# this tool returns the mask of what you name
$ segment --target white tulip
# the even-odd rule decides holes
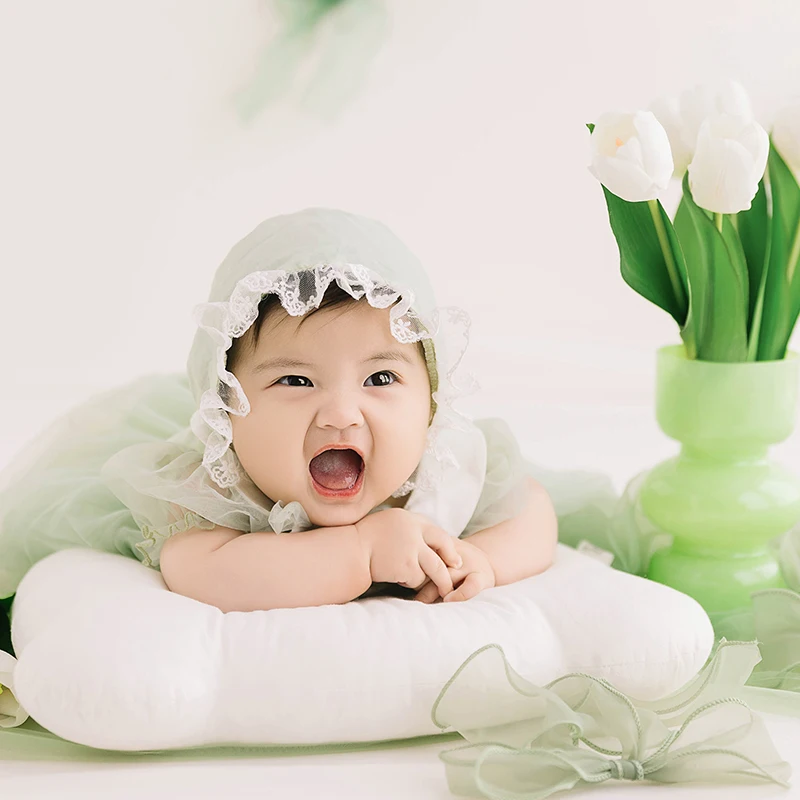
[[[718,86],[698,85],[683,92],[679,98],[671,97],[659,98],[651,104],[650,108],[667,132],[672,150],[675,164],[674,176],[681,179],[694,154],[700,128],[705,119],[714,114],[720,113],[749,118],[753,117],[751,103],[747,92],[741,84],[731,80]]]
[[[780,154],[787,164],[796,174],[800,174],[800,96],[790,104],[781,109],[776,116],[772,132],[773,143]]]
[[[697,205],[715,213],[732,214],[749,209],[765,170],[769,152],[769,137],[765,130],[752,118],[723,114],[714,114],[701,125],[695,155],[688,168],[690,189]]]
[[[592,151],[592,163],[589,170],[610,192],[629,202],[638,202],[656,199],[667,187],[673,172],[673,160],[667,133],[652,113],[648,111],[639,111],[634,113],[607,113],[600,116],[591,137]]]
[[[698,85],[685,91],[680,95],[679,107],[684,126],[686,144],[694,151],[701,126],[709,116],[722,114],[752,119],[753,115],[751,103],[746,89],[736,81],[730,80],[717,87]]]
[[[662,97],[652,103],[650,109],[667,133],[671,147],[674,164],[674,176],[681,179],[693,155],[693,146],[687,145],[683,120],[680,114],[679,103],[677,97]]]

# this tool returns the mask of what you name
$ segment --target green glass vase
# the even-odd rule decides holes
[[[646,576],[694,597],[714,619],[749,606],[753,591],[784,586],[777,560],[768,543],[800,522],[800,477],[768,457],[769,447],[790,437],[795,423],[800,360],[794,352],[781,361],[723,363],[688,359],[683,345],[660,348],[657,356],[656,411],[658,424],[665,434],[681,443],[680,455],[655,466],[644,479],[639,495],[640,509],[652,524],[673,536],[673,546],[654,553]]]

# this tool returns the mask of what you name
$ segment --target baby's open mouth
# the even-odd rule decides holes
[[[329,449],[313,458],[309,464],[309,470],[314,481],[322,487],[332,491],[346,491],[354,488],[364,467],[364,463],[360,455],[352,449]]]

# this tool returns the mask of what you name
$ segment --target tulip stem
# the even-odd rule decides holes
[[[715,219],[715,224],[717,229],[721,234],[723,229],[723,213],[715,213],[714,215]]]
[[[661,248],[666,264],[673,291],[681,313],[688,313],[687,303],[684,293],[683,285],[676,266],[664,223],[661,216],[658,200],[649,200],[648,203],[654,223]]]
[[[798,224],[793,241],[792,249],[789,258],[787,268],[787,282],[789,286],[791,286],[796,268],[800,259],[800,221]]]

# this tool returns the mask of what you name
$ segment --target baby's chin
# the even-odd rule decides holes
[[[321,507],[315,503],[305,509],[311,523],[316,527],[340,527],[355,524],[363,519],[372,509],[374,505],[353,504],[349,506],[342,505],[338,506]]]
[[[321,502],[315,498],[311,498],[309,502],[303,504],[309,519],[315,527],[338,527],[356,524],[362,520],[374,509],[385,504],[395,507],[400,507],[404,505],[405,497],[399,500],[390,498],[378,498],[367,495],[358,501],[331,503]]]

